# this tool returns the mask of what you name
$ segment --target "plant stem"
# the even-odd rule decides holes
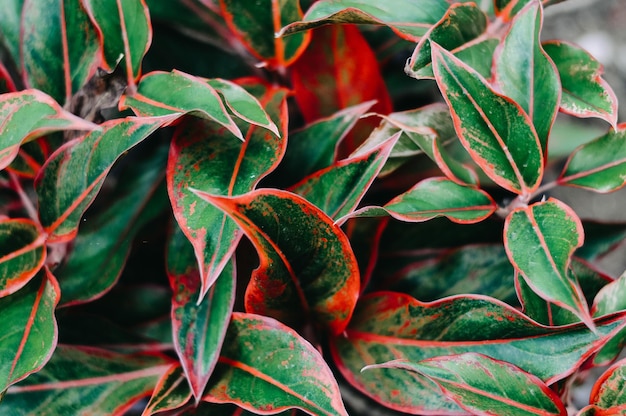
[[[20,198],[24,208],[27,212],[29,216],[35,223],[39,224],[38,214],[31,200],[26,193],[23,188],[16,174],[12,172],[8,172],[11,186],[16,192]]]

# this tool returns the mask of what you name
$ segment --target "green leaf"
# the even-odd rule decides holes
[[[61,305],[67,306],[91,301],[101,296],[113,287],[123,270],[131,250],[131,246],[138,232],[147,224],[159,216],[169,206],[165,188],[162,184],[168,148],[161,148],[157,153],[143,160],[135,162],[118,177],[118,185],[113,194],[107,195],[106,207],[95,215],[86,217],[80,226],[71,251],[65,258],[64,262],[55,270],[62,292]]]
[[[583,228],[579,218],[571,208],[556,199],[551,198],[546,201],[516,209],[507,216],[504,227],[504,244],[508,255],[516,270],[520,273],[532,290],[544,299],[568,310],[575,314],[586,324],[594,328],[584,295],[577,281],[569,276],[568,270],[573,252],[582,245],[584,238]]]
[[[45,237],[36,223],[28,219],[2,219],[0,223],[0,298],[12,294],[28,283],[31,278],[36,275],[44,263],[46,256],[46,250],[44,249]]]
[[[128,84],[127,91],[131,96],[136,90],[135,82],[140,78],[142,61],[151,43],[152,33],[149,11],[144,1],[140,0],[82,0],[83,4],[92,21],[97,28],[103,53],[104,61],[109,70],[113,70],[122,57],[125,75]]]
[[[19,291],[11,295],[0,299],[0,308],[3,318],[0,330],[3,334],[0,350],[0,393],[4,392],[9,386],[25,378],[30,374],[40,370],[49,359],[57,344],[57,325],[54,315],[54,311],[60,296],[59,286],[49,270],[45,268],[23,288]],[[0,401],[0,411],[3,405]]]
[[[585,232],[585,240],[583,246],[576,250],[575,255],[588,261],[594,261],[612,252],[623,240],[626,236],[626,224],[619,222],[601,222],[590,220],[583,220],[583,225]]]
[[[66,241],[75,237],[80,219],[87,208],[94,200],[114,162],[125,152],[146,138],[159,128],[175,120],[180,114],[159,117],[132,117],[112,120],[102,124],[101,129],[66,143],[48,159],[35,180],[35,188],[39,202],[39,215],[42,226],[49,235],[47,241]]]
[[[112,415],[122,414],[131,407],[135,401],[150,394],[160,377],[171,366],[171,361],[163,355],[151,354],[124,354],[86,347],[59,346],[45,367],[37,373],[30,376],[23,382],[9,389],[0,406],[4,411],[16,416],[34,415],[43,416],[52,416],[69,414]]]
[[[590,396],[590,404],[594,405],[602,409],[609,411],[606,414],[620,415],[626,412],[626,359],[622,359],[614,364],[599,377],[592,389]]]
[[[31,141],[43,135],[57,131],[70,130],[92,130],[97,127],[91,123],[79,118],[64,110],[49,96],[38,90],[26,90],[18,92],[0,95],[0,119],[4,120],[0,128],[0,169],[3,169],[13,161],[19,152],[21,144]]]
[[[203,400],[214,403],[233,403],[248,411],[272,414],[291,408],[300,408],[313,415],[347,415],[342,402],[338,386],[331,371],[319,352],[292,329],[268,317],[234,312],[226,337],[218,365]]]
[[[396,197],[382,207],[364,207],[354,212],[350,217],[373,217],[389,215],[399,220],[409,222],[421,222],[443,216],[454,222],[465,224],[479,222],[490,216],[497,208],[495,201],[485,192],[475,187],[458,185],[458,184],[445,178],[436,177],[423,180],[406,192]]]
[[[405,67],[405,71],[410,77],[419,78],[433,78],[431,63],[431,42],[434,42],[454,54],[462,48],[485,32],[488,23],[487,16],[475,3],[457,3],[450,6],[441,20],[431,27],[425,35],[421,37],[411,57]],[[484,55],[483,61],[486,57],[490,55]]]
[[[366,366],[364,370],[383,368],[399,369],[411,371],[427,378],[439,386],[445,395],[455,401],[464,409],[474,415],[509,415],[513,416],[532,415],[558,415],[567,416],[567,411],[559,396],[534,375],[528,373],[509,363],[493,359],[484,355],[472,353],[465,353],[457,355],[435,357],[415,363],[398,360],[376,365]]]
[[[79,0],[25,0],[21,13],[20,48],[23,75],[28,87],[39,89],[53,97],[53,99],[62,104],[68,103],[74,93],[82,87],[95,70],[98,64],[99,47],[96,33]]]
[[[16,67],[20,60],[20,51],[21,47],[20,40],[20,35],[22,11],[25,0],[5,0],[3,3],[3,17],[0,21],[0,46],[8,52],[3,59],[4,63],[8,63],[10,60]],[[21,74],[21,70],[17,71]]]
[[[149,402],[143,412],[141,416],[147,416],[167,411],[181,408],[188,402],[192,395],[184,372],[180,364],[175,363],[164,373],[157,383]]]
[[[366,0],[322,0],[314,3],[308,10],[301,21],[293,23],[281,29],[277,36],[283,36],[329,24],[346,24],[344,23],[387,25],[398,35],[408,40],[416,41],[427,32],[430,27],[438,22],[445,14],[449,6],[448,2],[444,0],[423,0],[417,3],[410,3],[400,0],[388,0],[383,3]]]
[[[219,277],[209,290],[206,296],[200,302],[201,279],[193,248],[177,225],[174,225],[174,230],[169,238],[167,254],[167,270],[173,294],[171,317],[176,351],[196,400],[199,401],[216,364],[229,322],[235,299],[235,272],[234,257],[227,263]]]
[[[531,118],[539,139],[544,157],[547,157],[547,149],[548,137],[559,107],[560,95],[560,84],[555,65],[540,45],[540,36],[543,20],[542,6],[538,2],[533,1],[516,15],[509,30],[496,53],[494,72],[495,76],[495,81],[502,93],[518,103]]]
[[[532,193],[539,185],[543,175],[542,154],[541,147],[531,120],[519,105],[509,98],[495,92],[481,75],[436,44],[432,42],[432,56],[435,76],[440,89],[451,110],[457,135],[472,158],[495,183],[512,192],[524,195]]]
[[[331,353],[341,372],[349,383],[368,396],[392,409],[417,414],[438,414],[459,413],[460,409],[455,403],[443,397],[438,387],[411,374],[386,370],[361,372],[363,366],[401,359],[417,362],[430,358],[472,352],[486,355],[494,359],[508,362],[536,376],[549,385],[573,373],[590,356],[626,325],[623,314],[595,320],[596,334],[581,324],[552,328],[539,325],[514,308],[493,299],[476,295],[451,297],[430,303],[422,303],[406,295],[392,292],[379,292],[362,297],[345,334],[331,340]]]
[[[551,41],[543,44],[544,50],[555,63],[560,76],[562,87],[561,110],[566,113],[580,118],[593,117],[604,119],[615,128],[617,123],[617,97],[609,85],[601,76],[603,72],[603,67],[594,57],[580,47],[560,41]]]
[[[255,188],[259,181],[276,168],[286,147],[287,121],[286,89],[261,86],[260,100],[273,120],[279,123],[281,136],[277,136],[266,129],[250,126],[244,142],[238,140],[214,122],[190,119],[184,120],[177,129],[171,144],[167,170],[167,183],[169,196],[176,220],[193,246],[201,273],[202,288],[201,293],[203,297],[217,278],[233,253],[242,234],[234,222],[222,212],[190,191],[190,188],[202,189],[219,195],[236,195],[248,192]],[[245,86],[256,88],[261,84],[253,82]]]
[[[602,289],[598,291],[593,302],[591,312],[594,317],[604,316],[619,311],[626,310],[626,274],[623,274],[621,277],[605,285]],[[621,353],[626,343],[626,331],[620,331],[594,356],[594,363],[597,365],[605,365],[615,360],[617,356]]]
[[[302,322],[303,314],[337,335],[344,330],[352,314],[359,292],[359,274],[358,265],[346,236],[336,224],[318,208],[299,196],[283,190],[264,189],[255,191],[236,197],[228,198],[195,191],[201,197],[227,213],[243,230],[255,246],[260,258],[260,266],[254,271],[246,292],[245,303],[247,311],[275,317],[287,322]]]
[[[602,193],[612,192],[621,188],[626,184],[626,123],[618,125],[616,129],[612,129],[606,134],[577,148],[570,156],[562,172],[557,180],[559,185],[575,186]]]
[[[382,168],[398,138],[401,133],[397,133],[378,146],[370,150],[366,149],[360,149],[349,158],[338,162],[309,176],[288,190],[302,196],[322,210],[331,218],[341,223],[339,219],[352,213],[363,197]]]

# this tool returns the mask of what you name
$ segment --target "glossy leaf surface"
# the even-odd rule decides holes
[[[0,117],[3,121],[0,127],[0,169],[3,169],[10,164],[17,155],[21,144],[35,139],[43,135],[57,131],[70,130],[93,130],[96,126],[71,114],[65,110],[49,96],[40,91],[34,90],[26,90],[18,92],[0,95]]]
[[[76,235],[79,221],[84,212],[93,201],[100,189],[106,176],[114,163],[122,154],[143,140],[160,127],[174,121],[180,114],[158,117],[134,117],[112,120],[101,125],[101,129],[67,143],[60,148],[49,158],[36,179],[35,186],[39,201],[39,217],[44,228],[49,234],[49,241],[72,239]]]
[[[0,298],[15,292],[24,286],[41,268],[46,258],[46,251],[44,247],[45,239],[36,223],[27,219],[5,219],[0,221]]]
[[[619,124],[616,130],[612,129],[606,134],[576,149],[570,156],[563,171],[558,179],[559,184],[579,187],[602,193],[611,192],[622,188],[626,183],[625,179],[626,175],[626,124]]]
[[[4,392],[9,386],[21,380],[30,374],[39,370],[48,360],[57,344],[57,327],[54,312],[60,296],[59,287],[51,273],[47,269],[43,270],[19,291],[11,295],[0,299],[0,307],[2,311],[3,321],[0,325],[3,335],[0,350],[0,392]]]
[[[87,347],[59,346],[45,367],[40,371],[9,390],[0,405],[15,416],[30,415],[50,416],[71,413],[98,415],[120,415],[130,408],[135,401],[151,393],[158,380],[171,364],[164,356],[144,354],[123,354]]]
[[[488,85],[487,81],[472,69],[445,50],[433,43],[432,54],[435,76],[440,89],[451,110],[457,134],[472,158],[493,181],[509,191],[521,194],[528,194],[538,187],[543,174],[542,153],[539,141],[532,122],[519,105],[505,96],[498,94]]]
[[[263,414],[273,414],[291,408],[299,408],[310,414],[337,415],[347,415],[342,402],[338,387],[332,373],[318,351],[290,328],[270,318],[251,314],[234,313],[226,337],[218,365],[203,400],[214,403],[233,403],[247,410],[254,412],[259,411]]]
[[[168,274],[173,294],[171,315],[175,346],[178,356],[195,397],[199,400],[216,364],[230,318],[235,298],[235,272],[234,259],[227,263],[220,276],[204,298],[198,303],[200,298],[201,280],[192,245],[176,225],[176,229],[170,236],[167,255]]]
[[[192,395],[187,379],[180,364],[176,363],[171,366],[162,376],[157,383],[149,402],[141,415],[146,416],[180,408],[188,402]]]
[[[306,13],[301,21],[292,24],[282,29],[280,35],[286,35],[328,24],[342,24],[346,23],[365,24],[386,24],[399,35],[411,41],[416,41],[427,32],[431,25],[435,24],[445,14],[449,4],[444,0],[425,0],[418,3],[408,3],[398,0],[391,0],[383,3],[364,0],[323,0],[315,3]]]
[[[584,234],[580,220],[570,207],[557,200],[551,198],[546,201],[514,210],[506,219],[504,229],[506,251],[512,263],[528,284],[539,296],[569,310],[578,316],[588,325],[593,326],[583,292],[575,279],[571,279],[567,272],[574,250],[583,244]]]
[[[576,117],[597,117],[605,120],[615,127],[617,123],[617,99],[615,93],[602,77],[603,69],[600,63],[587,52],[577,46],[559,41],[551,41],[543,44],[544,49],[556,65],[560,76],[562,87],[561,110]]]
[[[541,6],[538,2],[530,2],[528,6],[517,14],[509,30],[496,54],[494,71],[496,82],[502,92],[519,104],[522,108],[531,118],[541,145],[544,157],[547,157],[547,149],[548,137],[559,106],[560,96],[560,84],[558,75],[554,64],[543,49],[540,43],[540,34],[543,21],[543,14]]]
[[[491,298],[476,296],[457,296],[430,303],[422,303],[406,295],[390,292],[379,292],[362,297],[345,336],[333,338],[331,352],[341,372],[354,387],[380,403],[395,410],[413,413],[456,414],[461,411],[454,402],[445,399],[437,386],[411,374],[389,370],[361,371],[364,366],[400,359],[416,362],[435,357],[472,352],[510,363],[550,384],[565,377],[574,371],[615,333],[624,327],[623,317],[612,317],[595,321],[597,335],[581,324],[557,328],[550,328],[539,325],[515,309]],[[537,359],[538,353],[543,359]]]
[[[459,404],[462,408],[475,415],[554,415],[566,416],[568,414],[558,395],[545,385],[541,380],[511,364],[479,354],[470,353],[456,355],[435,357],[415,363],[403,361],[394,361],[367,367],[365,369],[387,368],[411,371],[427,378],[439,386],[445,395]]]
[[[245,304],[247,311],[275,317],[286,322],[298,322],[304,314],[336,335],[344,330],[352,314],[359,291],[359,272],[357,263],[347,238],[338,226],[318,208],[296,195],[285,191],[266,189],[254,191],[234,198],[221,197],[197,191],[198,195],[227,213],[243,230],[255,245],[260,258],[260,266],[254,271],[246,292]]]
[[[113,70],[117,65],[121,57],[128,86],[129,94],[132,95],[136,88],[135,82],[140,78],[142,61],[151,43],[152,37],[152,30],[148,8],[143,0],[81,0],[98,30],[103,53],[103,59],[109,70]]]
[[[262,86],[261,101],[271,117],[279,123],[281,136],[278,137],[266,129],[252,126],[247,130],[245,142],[241,142],[215,123],[190,119],[184,121],[179,127],[171,144],[167,170],[167,180],[168,192],[176,220],[187,237],[192,242],[201,272],[202,284],[201,294],[205,293],[220,274],[242,235],[235,223],[222,212],[190,191],[190,187],[224,195],[238,195],[252,190],[262,178],[275,169],[286,147],[287,122],[286,90]],[[250,86],[258,85],[253,81]]]

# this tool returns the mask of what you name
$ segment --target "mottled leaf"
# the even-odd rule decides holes
[[[524,195],[528,195],[539,186],[543,173],[543,156],[537,135],[530,119],[520,106],[509,98],[494,91],[482,76],[436,44],[432,42],[432,56],[435,76],[440,89],[451,111],[457,134],[472,158],[493,181],[507,190]]]
[[[603,66],[587,52],[579,47],[571,44],[559,41],[551,41],[543,44],[544,49],[556,65],[562,85],[561,110],[566,113],[580,118],[593,117],[604,119],[615,128],[617,123],[617,98],[614,92],[608,84],[601,76],[603,72]]]
[[[40,91],[34,90],[26,90],[18,92],[0,95],[0,117],[3,121],[0,127],[0,169],[3,169],[10,164],[19,152],[21,144],[35,139],[43,135],[57,131],[70,130],[94,130],[95,125],[79,118],[64,110],[49,96]]]
[[[626,359],[622,359],[614,364],[602,374],[593,386],[590,396],[590,403],[608,412],[605,414],[620,415],[626,412]]]
[[[543,14],[541,5],[534,1],[516,15],[509,30],[496,53],[494,70],[495,80],[501,91],[521,106],[524,111],[530,116],[540,141],[544,158],[547,158],[547,151],[548,137],[559,107],[560,97],[560,85],[556,67],[541,46],[540,41],[540,34],[543,22]]]
[[[219,277],[209,290],[206,296],[199,302],[201,285],[200,275],[193,248],[177,225],[173,225],[175,229],[169,239],[167,254],[167,269],[173,294],[171,316],[174,338],[174,344],[185,374],[196,400],[199,401],[217,361],[230,319],[235,297],[235,271],[234,258],[228,262]]]
[[[186,404],[192,396],[185,374],[180,364],[176,363],[171,366],[162,376],[157,382],[149,402],[143,412],[141,416],[147,416],[170,410],[178,409]]]
[[[170,367],[171,361],[163,355],[151,354],[125,354],[86,347],[58,346],[47,365],[39,372],[30,376],[23,382],[9,389],[0,406],[4,411],[16,416],[34,415],[43,416],[53,416],[69,414],[112,415],[122,415],[139,399],[150,394],[163,373]]]
[[[254,271],[246,292],[245,304],[247,311],[275,317],[287,322],[302,322],[302,317],[308,317],[337,335],[344,330],[352,314],[359,291],[359,272],[357,263],[347,238],[338,226],[318,208],[308,202],[301,197],[286,191],[266,189],[254,191],[234,198],[221,197],[198,191],[196,193],[228,214],[243,229],[255,246],[260,256],[260,266]]]
[[[159,117],[133,117],[112,120],[102,124],[100,129],[65,144],[51,155],[35,180],[35,186],[39,203],[39,217],[50,241],[68,240],[76,235],[79,221],[84,212],[93,201],[100,189],[106,176],[114,163],[122,154],[143,140],[160,127],[174,121],[180,114]]]
[[[364,370],[383,368],[407,370],[427,378],[440,387],[443,393],[473,415],[540,415],[544,416],[553,415],[567,416],[566,408],[557,394],[536,377],[507,362],[496,360],[482,354],[464,353],[465,354],[435,357],[415,363],[399,360],[376,365],[367,366]]]
[[[0,350],[0,394],[13,384],[41,369],[50,357],[57,343],[57,325],[54,315],[54,311],[60,296],[59,286],[49,270],[45,268],[23,288],[19,291],[11,295],[0,299],[0,308],[3,317],[0,330],[3,334]],[[0,402],[0,411],[4,407]]]
[[[35,276],[42,266],[46,258],[45,241],[45,236],[36,223],[28,219],[2,219],[0,223],[0,298],[12,294],[27,284],[29,280]]]
[[[321,0],[313,4],[306,13],[301,21],[290,24],[279,32],[279,37],[329,24],[346,24],[344,23],[387,25],[400,36],[411,41],[418,41],[446,12],[449,6],[448,2],[444,0],[423,0],[417,3],[410,3],[400,0],[388,0],[384,2],[374,2],[366,0]]]
[[[292,329],[270,318],[251,314],[234,313],[226,337],[218,365],[203,400],[214,403],[233,403],[253,413],[274,414],[289,408],[300,408],[311,414],[338,415],[347,415],[341,399],[339,389],[331,371],[318,351]]]

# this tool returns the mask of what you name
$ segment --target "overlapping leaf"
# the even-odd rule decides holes
[[[574,250],[583,244],[584,234],[580,220],[571,208],[556,199],[551,199],[514,210],[506,219],[504,228],[505,238],[504,242],[507,253],[512,263],[528,284],[539,296],[574,313],[586,324],[593,327],[584,295],[577,281],[569,276],[568,269]]]
[[[116,67],[121,57],[123,57],[123,64],[128,85],[128,92],[132,95],[136,88],[135,82],[140,78],[142,60],[150,45],[152,37],[152,30],[148,8],[143,0],[83,0],[81,1],[98,31],[104,59],[103,60],[110,70]]]
[[[180,125],[171,144],[167,173],[167,186],[175,217],[188,239],[192,242],[201,273],[202,285],[201,292],[203,296],[218,276],[235,249],[241,235],[235,223],[222,212],[191,192],[189,188],[208,190],[213,194],[228,195],[243,194],[253,189],[259,181],[276,167],[285,150],[286,145],[287,123],[286,90],[266,87],[259,84],[262,91],[261,100],[271,118],[279,122],[281,136],[278,137],[266,129],[249,127],[244,143],[232,136],[215,123],[190,119]],[[258,85],[254,81],[250,86]]]
[[[186,376],[180,364],[175,363],[165,372],[156,384],[152,395],[148,404],[141,415],[146,416],[155,414],[180,408],[188,402],[192,395]]]
[[[160,377],[171,366],[171,361],[164,356],[155,354],[124,354],[86,347],[58,346],[50,360],[44,368],[18,385],[9,389],[0,406],[4,411],[16,416],[31,415],[47,416],[69,414],[121,415],[130,408],[135,401],[150,394]]]
[[[601,290],[597,291],[591,311],[594,317],[597,317],[624,310],[626,310],[626,275],[622,275],[621,277],[605,285]],[[594,357],[594,362],[598,365],[604,365],[614,360],[621,352],[626,342],[626,331],[622,331],[607,343]]]
[[[422,303],[406,295],[390,292],[379,292],[363,297],[344,336],[333,338],[331,351],[341,372],[352,385],[373,399],[393,409],[412,413],[457,414],[461,411],[454,402],[445,399],[436,385],[408,373],[393,372],[387,369],[361,372],[363,366],[401,359],[417,362],[434,357],[472,352],[510,363],[550,384],[571,374],[604,343],[625,326],[622,315],[595,320],[596,334],[580,324],[557,328],[550,328],[539,325],[515,309],[491,298],[477,296],[451,297],[432,303]]]
[[[566,409],[558,395],[536,377],[509,363],[493,359],[484,355],[472,353],[466,353],[457,355],[435,357],[415,363],[398,360],[376,365],[370,365],[365,369],[388,368],[411,371],[429,379],[442,389],[443,393],[473,415],[554,415],[567,416]]]
[[[12,294],[27,284],[29,280],[35,276],[42,266],[46,257],[46,251],[44,247],[45,237],[36,223],[27,219],[2,219],[0,223],[0,298]]]
[[[355,217],[373,217],[389,215],[399,220],[409,222],[422,222],[442,216],[447,218],[454,222],[465,224],[479,222],[490,216],[496,210],[497,206],[495,202],[486,192],[474,187],[460,185],[445,178],[436,177],[423,180],[408,191],[396,197],[382,207],[364,207],[349,215]]]
[[[399,0],[390,0],[383,3],[364,0],[323,0],[315,3],[311,6],[300,22],[293,23],[285,27],[279,32],[279,36],[283,36],[329,24],[341,24],[345,23],[387,25],[400,36],[408,40],[417,41],[445,14],[449,6],[448,2],[444,0],[424,0],[417,3],[409,3]]]
[[[25,90],[19,92],[3,94],[0,97],[0,117],[3,121],[0,127],[0,169],[3,169],[10,164],[17,155],[21,144],[35,139],[41,136],[55,131],[72,130],[94,130],[95,125],[79,118],[64,110],[49,96],[38,90]]]
[[[233,403],[249,411],[273,414],[291,408],[299,408],[310,414],[339,415],[347,415],[342,402],[338,386],[331,371],[318,351],[292,329],[270,318],[251,314],[234,313],[214,376],[210,382],[204,400],[213,403]]]
[[[623,187],[626,183],[626,124],[619,124],[616,129],[612,129],[606,134],[576,149],[570,156],[563,171],[557,181],[561,185],[575,186],[603,193],[615,191]]]
[[[432,42],[432,56],[435,76],[440,89],[451,111],[457,134],[472,158],[495,183],[510,191],[521,194],[529,194],[538,187],[543,175],[543,156],[536,132],[528,116],[519,105],[509,98],[495,92],[477,72],[437,45]]]
[[[309,318],[334,333],[341,333],[345,328],[352,314],[359,291],[359,272],[357,263],[347,238],[338,226],[318,208],[295,194],[280,190],[265,189],[255,191],[233,198],[222,197],[198,191],[197,194],[227,213],[244,230],[255,246],[260,256],[260,267],[254,271],[246,292],[245,302],[247,311],[277,318],[286,322],[302,322],[302,318]]]
[[[559,41],[551,41],[543,44],[544,50],[554,62],[559,73],[562,87],[561,110],[576,117],[597,117],[605,120],[615,127],[617,120],[617,98],[613,90],[602,77],[603,69],[602,65],[586,51],[574,45]]]
[[[226,264],[220,276],[199,303],[201,284],[200,275],[192,246],[178,227],[174,225],[175,229],[170,236],[167,257],[168,275],[173,293],[171,317],[176,350],[196,400],[199,401],[217,361],[230,319],[235,297],[235,267],[233,258]]]
[[[560,84],[558,75],[554,64],[540,45],[540,33],[543,22],[543,14],[541,6],[538,2],[534,1],[516,15],[508,32],[496,53],[494,72],[496,82],[502,92],[519,104],[530,117],[537,133],[544,157],[547,157],[547,146],[549,133],[556,116],[560,100]]]
[[[237,35],[250,52],[256,57],[270,67],[283,67],[288,65],[298,58],[307,46],[310,38],[310,33],[299,33],[293,36],[284,38],[273,36],[284,26],[303,18],[299,0],[284,0],[277,2],[269,0],[257,1],[253,3],[243,0],[220,0],[222,15],[233,33]]]
[[[119,156],[143,140],[160,127],[174,121],[180,114],[158,117],[132,117],[108,121],[101,125],[101,129],[69,142],[62,146],[49,158],[36,179],[35,186],[39,201],[39,215],[41,223],[49,236],[49,241],[68,240],[76,235],[79,221],[83,213],[92,202],[99,191],[107,174]]]
[[[593,386],[590,396],[590,403],[606,411],[606,414],[623,414],[626,410],[626,360],[623,359],[612,365],[608,370],[603,373]]]
[[[74,93],[78,91],[95,71],[99,61],[98,55],[99,49],[96,32],[92,26],[80,0],[30,0],[23,2],[20,30],[20,53],[23,75],[29,87],[39,89],[53,97],[57,102],[64,104],[68,102]],[[18,60],[18,54],[13,57]]]
[[[0,306],[3,318],[0,328],[2,332],[2,342],[0,346],[0,394],[6,390],[9,386],[23,379],[30,374],[39,370],[49,359],[57,344],[57,328],[54,312],[60,296],[59,286],[47,268],[41,270],[37,276],[18,292],[0,299]],[[0,403],[0,410],[4,407]]]

